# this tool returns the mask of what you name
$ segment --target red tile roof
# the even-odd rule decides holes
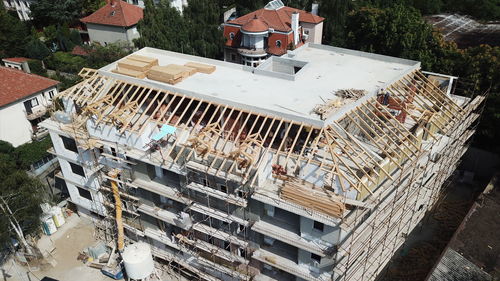
[[[90,23],[116,26],[127,27],[135,25],[143,18],[143,9],[134,5],[125,2],[120,0],[111,0],[104,6],[92,14],[88,16],[81,19],[80,20],[85,23]]]
[[[248,32],[252,32],[254,33],[268,31],[269,27],[267,24],[260,19],[256,17],[255,17],[242,26],[242,30]]]
[[[4,58],[3,60],[7,61],[12,62],[20,63],[25,62],[29,60],[28,58],[20,57],[14,57],[10,58]]]
[[[0,66],[0,107],[14,102],[46,89],[57,85],[59,81],[54,80],[33,74],[29,74],[16,69]]]
[[[315,23],[316,24],[322,22],[324,18],[310,13],[305,11],[285,6],[279,9],[275,10],[271,10],[263,8],[240,17],[234,20],[228,22],[229,24],[244,25],[252,20],[256,17],[266,23],[269,27],[279,31],[287,32],[291,31],[291,15],[295,12],[299,13],[299,22]]]
[[[71,54],[76,55],[84,56],[88,56],[89,54],[90,53],[81,46],[77,45],[76,45],[71,52]]]

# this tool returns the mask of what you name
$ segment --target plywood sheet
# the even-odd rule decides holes
[[[170,64],[166,67],[173,69],[177,69],[183,72],[183,74],[184,78],[185,78],[194,74],[198,71],[196,70],[198,69],[182,65],[172,64]]]
[[[209,74],[213,73],[216,69],[216,67],[212,65],[203,64],[194,62],[189,62],[185,64],[185,66],[197,69],[198,72]]]
[[[128,59],[123,60],[118,62],[118,67],[123,69],[123,68],[132,70],[144,72],[150,69],[151,67],[149,63],[134,60]]]
[[[158,65],[158,59],[150,57],[138,55],[131,55],[126,58],[128,59],[143,62],[147,63],[151,66],[150,67]]]
[[[154,66],[149,70],[148,75],[148,79],[150,74],[151,75],[158,77],[163,77],[166,79],[176,79],[183,78],[183,70],[166,66]]]
[[[137,71],[125,68],[117,67],[116,69],[112,70],[112,72],[129,76],[142,79],[146,77],[146,73],[145,72]]]

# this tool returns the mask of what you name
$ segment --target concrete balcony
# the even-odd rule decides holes
[[[146,228],[144,232],[144,235],[148,237],[164,244],[171,247],[179,250],[180,248],[176,242],[172,241],[172,237],[168,235],[164,232],[160,230],[155,230],[150,228]]]
[[[325,258],[325,253],[329,248],[319,244],[312,241],[308,241],[292,231],[272,224],[261,220],[256,222],[255,222],[251,228],[254,231],[276,239],[283,242],[296,247],[318,255]]]
[[[224,222],[229,223],[236,222],[241,225],[247,226],[249,223],[245,220],[238,217],[222,211],[209,207],[203,205],[198,203],[194,203],[188,207],[190,208],[190,209],[199,213],[202,214],[212,217]]]
[[[196,183],[192,182],[187,185],[187,187],[191,189],[208,195],[225,201],[231,204],[237,205],[242,207],[246,207],[247,205],[247,200],[245,199],[232,194],[228,194],[212,188]]]
[[[319,275],[312,272],[306,268],[291,260],[285,258],[266,250],[262,249],[257,249],[253,254],[252,258],[253,258],[267,264],[301,278],[310,281],[325,281],[330,279],[331,275],[327,274]]]
[[[267,56],[267,53],[265,49],[258,49],[242,48],[238,48],[237,50],[240,55],[250,57],[262,57]]]
[[[170,199],[178,202],[184,204],[188,205],[192,203],[192,201],[181,194],[179,190],[167,184],[160,183],[156,181],[152,180],[149,181],[141,179],[135,179],[130,185],[133,187],[140,188],[163,196]]]
[[[219,239],[222,240],[235,244],[241,247],[242,248],[247,248],[249,243],[235,236],[222,231],[211,227],[201,223],[196,223],[193,225],[193,229],[200,232],[204,233]]]
[[[188,244],[189,245],[200,249],[204,251],[217,256],[223,259],[232,263],[237,262],[243,264],[248,264],[249,261],[244,258],[226,250],[202,240],[198,239],[190,239],[180,234],[177,234],[180,243]]]
[[[153,207],[143,204],[141,204],[138,209],[138,211],[156,218],[173,225],[177,226],[183,229],[188,230],[191,228],[192,224],[190,217],[186,214],[186,216],[182,216],[182,212],[179,214],[163,209],[157,207]]]

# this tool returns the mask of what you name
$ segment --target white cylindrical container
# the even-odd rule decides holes
[[[65,222],[65,219],[61,208],[57,206],[55,206],[51,208],[51,212],[54,222],[57,227],[61,227]]]
[[[47,235],[51,235],[57,231],[57,228],[55,224],[51,214],[44,214],[41,219],[42,221],[42,226],[43,232]]]
[[[154,264],[150,246],[143,242],[139,242],[130,245],[126,247],[122,255],[123,260],[126,273],[129,278],[137,280],[144,279],[152,274],[154,270]]]

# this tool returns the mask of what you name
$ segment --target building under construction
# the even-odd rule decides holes
[[[307,44],[280,57],[271,57],[255,68],[150,48],[141,49],[130,56],[97,70],[83,69],[80,74],[85,80],[59,95],[54,114],[44,125],[49,130],[54,146],[71,199],[81,213],[94,217],[98,236],[108,242],[118,243],[118,249],[136,240],[149,243],[156,260],[172,273],[193,280],[374,280],[409,234],[434,205],[446,180],[454,172],[475,130],[485,96],[467,97],[455,95],[457,77],[423,72],[419,62],[320,45]]]

